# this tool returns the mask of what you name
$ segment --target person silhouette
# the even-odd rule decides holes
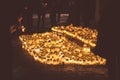
[[[83,24],[82,25],[84,26],[93,28],[93,24],[95,16],[94,17],[95,13],[95,9],[96,5],[95,6],[96,0],[91,0],[93,1],[87,0],[81,0],[81,12],[82,22]]]
[[[80,24],[80,9],[81,11],[80,6],[80,2],[81,4],[80,0],[75,0],[73,1],[74,0],[70,1],[70,6],[69,13],[68,22],[66,23],[71,24],[72,24],[76,26],[79,26]]]

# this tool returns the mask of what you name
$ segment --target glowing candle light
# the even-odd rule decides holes
[[[72,64],[89,65],[105,65],[106,63],[106,59],[94,54],[95,53],[91,52],[91,46],[92,48],[95,46],[92,46],[97,44],[91,42],[96,42],[97,36],[97,31],[95,30],[96,31],[86,28],[78,27],[80,28],[74,27],[71,25],[65,28],[64,26],[58,27],[53,27],[52,30],[56,32],[52,32],[38,33],[40,34],[35,33],[32,35],[23,35],[19,36],[19,38],[22,43],[22,48],[23,48],[28,51],[28,55],[29,53],[35,60],[41,62],[39,63],[50,64],[55,65],[64,63],[65,64]],[[79,38],[79,40],[83,41],[84,45],[85,46],[81,46],[76,43],[69,40],[66,36],[66,35],[70,35],[74,38]],[[72,30],[77,32],[78,30],[79,34],[74,35],[74,31],[73,33]],[[72,31],[70,32],[69,33],[69,28]],[[94,44],[92,45],[90,44]]]

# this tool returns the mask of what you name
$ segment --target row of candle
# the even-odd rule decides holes
[[[57,32],[64,33],[75,38],[76,38],[81,41],[85,43],[86,44],[90,45],[91,47],[95,47],[96,46],[97,38],[98,33],[96,29],[94,29],[84,28],[80,26],[81,27],[72,26],[74,25],[71,25],[67,26],[56,26],[52,27],[52,30]]]
[[[78,44],[67,39],[64,34],[56,32],[46,32],[44,33],[40,33],[38,34],[36,33],[32,35],[23,35],[19,36],[19,40],[20,39],[22,43],[22,47],[26,50],[27,50],[30,55],[37,61],[41,62],[41,63],[57,65],[58,64],[63,64],[61,63],[68,64],[73,64],[90,65],[95,65],[99,64],[100,65],[104,65],[106,63],[106,59],[102,58],[99,56],[94,55],[94,54],[95,53],[91,52],[90,47],[84,46],[79,46]]]

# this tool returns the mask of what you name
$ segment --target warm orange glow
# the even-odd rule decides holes
[[[97,31],[93,31],[87,28],[78,27],[72,27],[70,24],[70,26],[68,29],[69,31],[69,28],[72,30],[72,29],[76,29],[73,32],[71,31],[72,35],[75,36],[74,39],[76,36],[80,36],[78,37],[81,38],[84,43],[83,47],[74,42],[70,40],[65,36],[69,34],[66,34],[67,30],[63,26],[59,27],[53,27],[52,30],[54,29],[54,31],[52,32],[38,33],[40,34],[35,33],[32,35],[23,35],[19,36],[20,41],[21,39],[22,44],[22,48],[24,48],[27,52],[28,50],[28,54],[30,54],[35,60],[40,62],[40,63],[56,65],[61,64],[72,64],[89,65],[105,65],[106,63],[106,59],[94,54],[91,50],[91,47],[94,47],[96,45],[95,43],[97,38]],[[85,42],[86,41],[91,41],[93,45],[94,44],[95,44],[94,46],[89,43]],[[88,37],[86,36],[89,35]],[[81,29],[78,29],[79,28]],[[64,30],[61,30],[62,29]]]
[[[13,25],[11,26],[10,27],[10,32],[12,35],[15,31],[16,33],[18,29],[19,30],[22,32],[25,32],[26,29],[23,25],[19,26]]]
[[[13,24],[10,28],[10,33],[12,33],[16,32],[17,29],[16,28]]]
[[[26,32],[25,31],[26,28],[23,26],[21,26],[22,32]]]
[[[98,33],[97,30],[94,29],[94,30],[88,28],[84,28],[80,26],[81,27],[72,26],[74,25],[71,25],[67,26],[58,26],[52,27],[52,30],[57,32],[64,33],[75,38],[76,38],[81,41],[85,43],[86,44],[91,45],[89,46],[95,47],[96,45],[97,37]]]

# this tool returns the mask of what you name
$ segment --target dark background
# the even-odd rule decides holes
[[[97,51],[101,53],[100,55],[107,58],[108,62],[108,70],[110,77],[110,79],[108,80],[119,80],[119,76],[118,78],[119,72],[119,36],[119,16],[119,5],[117,1],[107,0],[105,2],[101,0],[101,2],[100,2],[103,7],[100,7],[100,19],[97,24],[95,28],[99,31],[98,41],[97,45],[98,44],[95,50],[96,53]],[[2,73],[1,77],[3,78],[2,80],[10,80],[11,77],[12,79],[12,58],[14,54],[14,48],[12,48],[11,41],[11,35],[9,31],[9,26],[17,23],[18,16],[19,16],[23,9],[24,0],[22,3],[22,0],[13,0],[9,1],[5,0],[3,1],[1,1],[0,9],[1,11],[1,16],[0,14],[1,19],[0,20],[1,22],[0,27],[1,25],[0,33],[1,39],[0,37],[1,47],[1,58],[2,60],[1,65]],[[74,17],[77,16],[79,16],[79,10],[80,8],[78,7],[79,5],[77,2],[75,6],[74,4],[74,7],[70,8],[69,7],[71,16],[70,23],[67,24],[73,23],[75,25],[81,25],[78,21],[79,21],[78,17]],[[52,78],[50,79],[57,79],[48,75],[43,77],[44,74],[41,75],[43,79],[49,79],[48,76]],[[77,80],[81,80],[81,78],[80,77],[75,75],[73,78]],[[84,12],[85,8],[89,9],[85,5],[82,12]],[[50,3],[54,3],[54,1],[50,1]],[[32,78],[32,75],[28,75],[31,77],[28,78]],[[88,24],[87,22],[87,26],[91,26]],[[49,71],[48,73],[46,72],[45,74],[49,74]],[[70,79],[72,79],[72,76],[70,76]],[[53,11],[53,15],[54,13],[56,11]],[[87,13],[92,13],[90,12],[92,11],[88,12]],[[54,22],[53,22],[53,25],[55,25]],[[75,74],[71,74],[69,75],[73,75]],[[63,79],[62,77],[59,79]],[[95,80],[99,80],[99,77],[98,79]],[[87,2],[84,3],[87,4]],[[63,11],[65,10],[63,9],[62,9]],[[86,14],[87,17],[88,14]],[[54,21],[54,19],[52,19],[53,21]],[[64,3],[63,1],[62,4]],[[56,10],[58,9],[53,9]],[[87,19],[89,20],[88,17]],[[83,22],[85,21],[84,19]],[[35,71],[34,69],[33,71]],[[83,79],[84,80],[84,77]],[[86,77],[85,79],[86,80]]]

